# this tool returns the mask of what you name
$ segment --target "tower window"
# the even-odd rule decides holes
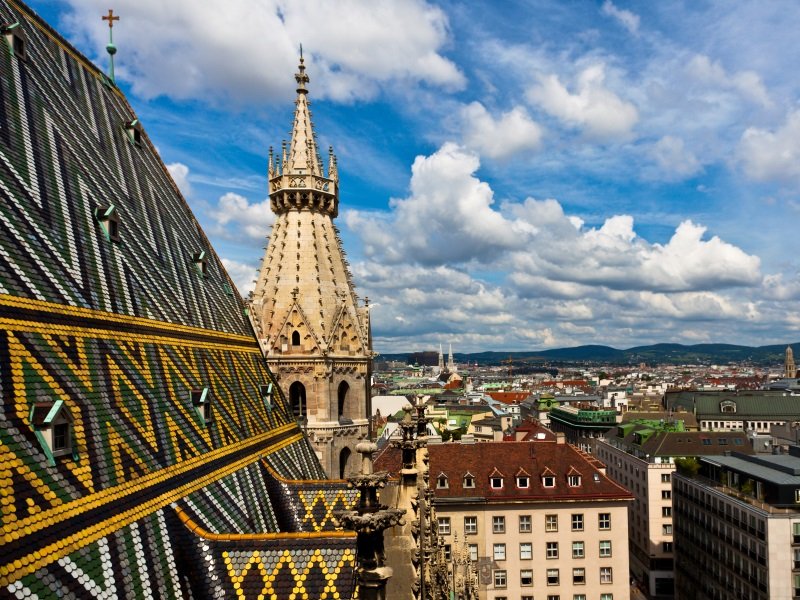
[[[58,400],[53,402],[36,402],[30,410],[29,419],[35,435],[51,466],[55,466],[55,458],[59,456],[70,455],[77,460],[77,453],[73,443],[73,421],[64,401]]]
[[[301,343],[300,333],[299,332],[295,330],[292,334],[292,345],[295,346],[299,346]]]
[[[262,399],[268,412],[271,412],[272,408],[273,383],[263,384],[259,386],[259,392]]]
[[[192,403],[205,426],[211,423],[211,408],[209,388],[205,387],[191,390],[190,395]]]
[[[207,253],[204,251],[198,251],[192,255],[192,260],[194,265],[198,272],[201,276],[206,277],[208,273],[208,262]]]

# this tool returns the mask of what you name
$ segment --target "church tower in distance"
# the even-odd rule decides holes
[[[359,471],[354,449],[357,443],[369,436],[370,385],[372,352],[368,300],[360,307],[334,219],[337,215],[339,201],[337,163],[331,147],[326,175],[318,150],[305,87],[309,80],[301,53],[297,83],[297,97],[290,146],[283,142],[280,156],[270,151],[268,169],[270,205],[276,217],[251,301],[251,316],[269,366],[289,400],[295,415],[301,422],[328,476],[332,478],[346,477]]]

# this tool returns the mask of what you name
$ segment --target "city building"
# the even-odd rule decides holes
[[[604,436],[606,432],[615,427],[620,416],[616,409],[605,409],[598,406],[585,403],[570,405],[566,404],[552,408],[549,412],[549,425],[552,431],[564,433],[568,442],[579,447],[585,451],[592,451],[592,439]]]
[[[0,596],[12,598],[259,598],[353,597],[362,557],[370,559],[355,533],[339,529],[330,515],[352,508],[358,497],[343,481],[329,481],[267,364],[245,313],[245,304],[120,88],[23,3],[0,0],[0,315],[0,531]]]
[[[276,217],[250,302],[251,317],[269,366],[289,398],[293,413],[301,422],[329,477],[345,477],[357,468],[349,462],[357,443],[369,435],[370,376],[372,352],[368,302],[359,303],[334,219],[339,211],[339,185],[336,158],[330,148],[326,173],[319,154],[309,106],[307,86],[309,79],[301,56],[297,75],[297,98],[290,142],[276,157],[270,149],[268,173],[270,205]]]
[[[734,449],[753,453],[745,432],[710,432],[686,431],[682,420],[640,420],[619,425],[603,439],[594,439],[594,455],[606,465],[609,477],[633,492],[636,500],[630,505],[629,522],[630,571],[644,584],[651,598],[672,597],[674,588],[674,543],[671,478],[676,468],[675,459],[688,456],[719,455]]]
[[[675,550],[676,596],[682,600],[710,600],[736,598],[751,600],[787,600],[800,597],[800,474],[800,450],[793,446],[788,454],[748,456],[736,451],[724,456],[703,457],[691,468],[685,468],[674,475],[673,486]]]
[[[564,436],[528,442],[445,443],[428,445],[430,485],[433,490],[439,532],[450,552],[466,552],[478,569],[480,597],[485,600],[548,598],[569,600],[590,598],[607,600],[629,598],[628,505],[632,499],[631,493],[606,476],[600,463],[564,442]]]

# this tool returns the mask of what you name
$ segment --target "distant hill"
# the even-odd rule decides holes
[[[689,345],[666,343],[645,346],[640,346],[622,350],[602,345],[587,345],[569,348],[551,349],[539,351],[491,351],[476,353],[455,353],[454,357],[457,362],[477,363],[483,365],[494,365],[507,364],[509,358],[513,360],[514,365],[554,363],[590,363],[633,364],[644,363],[651,364],[709,364],[748,363],[760,366],[783,364],[786,344],[755,347],[727,344],[703,344]],[[378,359],[407,361],[411,353],[381,354]],[[800,342],[791,345],[796,356],[800,357]]]

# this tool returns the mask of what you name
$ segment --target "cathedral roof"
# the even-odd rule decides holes
[[[255,597],[273,591],[278,597],[352,595],[355,537],[335,529],[330,512],[352,505],[355,495],[340,482],[324,481],[322,469],[268,369],[231,280],[123,94],[114,83],[25,6],[11,0],[0,0],[0,82],[0,420],[0,588],[17,597]]]

